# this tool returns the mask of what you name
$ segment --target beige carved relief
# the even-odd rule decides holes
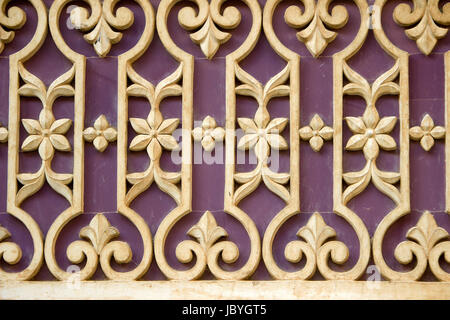
[[[216,122],[214,118],[207,116],[202,121],[201,127],[197,127],[192,130],[192,135],[195,142],[200,142],[204,150],[208,152],[212,151],[214,149],[216,142],[222,142],[225,136],[225,132],[222,127],[218,127]]]
[[[311,54],[316,59],[336,37],[338,33],[329,29],[339,29],[346,25],[348,18],[347,10],[342,6],[335,6],[330,15],[329,10],[329,6],[332,0],[308,0],[306,1],[302,1],[305,7],[304,12],[297,6],[290,6],[286,11],[284,17],[287,24],[293,28],[302,28],[302,30],[296,33],[298,40],[304,43]]]
[[[79,232],[79,238],[67,247],[66,258],[73,264],[82,266],[79,274],[83,287],[100,267],[108,279],[122,282],[140,292],[136,284],[154,262],[167,278],[167,288],[184,290],[201,277],[208,268],[216,280],[213,295],[220,296],[220,289],[230,285],[243,286],[262,262],[275,280],[260,283],[263,289],[275,282],[288,289],[287,279],[295,287],[319,273],[326,281],[317,283],[320,292],[329,291],[339,284],[353,292],[361,292],[356,281],[364,274],[371,256],[384,278],[389,279],[374,296],[380,297],[394,286],[423,292],[435,297],[449,290],[450,275],[441,264],[450,263],[450,234],[435,221],[436,214],[425,211],[396,247],[394,256],[397,261],[410,267],[410,271],[397,271],[387,264],[383,244],[386,234],[405,215],[410,213],[409,148],[412,139],[418,141],[425,151],[430,151],[437,139],[445,139],[446,169],[446,211],[450,213],[450,125],[450,52],[445,53],[445,123],[426,114],[419,125],[409,128],[409,55],[386,37],[380,17],[387,0],[375,0],[377,9],[370,13],[366,0],[354,0],[352,4],[358,9],[360,18],[359,29],[347,47],[333,55],[333,79],[324,79],[333,83],[333,123],[326,124],[317,113],[301,128],[300,55],[286,47],[276,35],[273,24],[274,12],[283,0],[268,0],[262,10],[257,0],[243,0],[251,15],[251,28],[240,46],[225,57],[226,92],[224,97],[226,118],[222,128],[212,116],[205,117],[200,125],[194,128],[195,58],[175,44],[168,30],[168,15],[179,0],[161,0],[156,13],[148,0],[135,0],[145,19],[144,29],[135,46],[117,57],[117,129],[101,114],[93,123],[85,124],[86,78],[86,57],[67,44],[61,33],[60,16],[71,0],[54,0],[48,12],[42,0],[29,0],[37,13],[37,25],[32,38],[24,48],[9,56],[9,116],[7,128],[0,125],[0,142],[8,143],[7,213],[18,219],[30,234],[33,246],[30,262],[22,271],[13,273],[0,269],[0,299],[4,288],[20,288],[18,281],[33,279],[44,262],[57,280],[67,280],[73,275],[58,264],[55,251],[60,234],[74,218],[84,213],[84,143],[91,143],[100,152],[105,151],[109,144],[117,141],[117,211],[134,225],[142,242],[143,257],[130,271],[120,272],[114,269],[112,260],[120,264],[130,263],[134,255],[130,244],[120,240],[120,226],[111,226],[105,215],[98,213]],[[288,220],[300,213],[300,189],[310,182],[300,182],[300,139],[308,142],[314,152],[319,152],[327,141],[333,144],[333,211],[347,223],[358,239],[359,252],[353,265],[348,265],[350,245],[343,242],[340,230],[332,226],[328,215],[315,212],[284,247],[284,259],[293,264],[305,262],[301,270],[285,271],[275,259],[274,239]],[[241,224],[248,237],[249,255],[240,258],[240,244],[229,241],[234,231],[219,225],[211,211],[206,210],[197,222],[188,228],[184,239],[176,245],[175,255],[179,262],[191,265],[187,268],[175,268],[168,263],[166,241],[177,223],[192,211],[192,173],[193,143],[200,143],[206,152],[212,152],[221,141],[225,144],[225,169],[224,212]],[[241,12],[222,0],[193,0],[194,8],[184,7],[178,12],[178,22],[200,48],[206,58],[212,60],[221,46],[232,37],[232,31],[241,23]],[[84,0],[88,8],[78,6],[70,11],[70,21],[102,59],[123,38],[123,31],[134,25],[134,14],[116,0]],[[284,13],[285,22],[297,32],[297,38],[304,43],[313,57],[318,58],[349,21],[347,9],[341,5],[333,6],[331,0],[302,0],[304,7],[290,6]],[[426,56],[430,55],[438,42],[447,36],[450,17],[449,4],[441,6],[438,0],[413,0],[412,5],[400,4],[395,8],[393,18]],[[37,193],[46,183],[67,201],[67,208],[56,217],[45,236],[31,215],[21,207],[24,201]],[[37,53],[47,36],[47,22],[51,38],[71,66],[47,85],[28,69],[26,62]],[[373,29],[377,43],[392,59],[392,67],[382,70],[374,81],[370,81],[347,63],[363,47],[371,26],[380,26]],[[349,202],[364,193],[371,182],[383,195],[392,200],[393,207],[378,224],[372,239],[361,216],[349,207]],[[178,62],[161,81],[152,83],[136,71],[133,65],[148,49],[156,31],[166,51]],[[154,184],[173,199],[176,208],[164,214],[153,241],[148,222],[130,205]],[[264,84],[242,66],[241,61],[253,51],[262,31],[272,48],[286,63]],[[256,228],[255,217],[250,217],[240,206],[243,199],[251,196],[260,185],[284,201],[284,207],[274,215],[262,234]],[[9,4],[9,0],[0,0],[0,52],[13,40],[15,32],[26,23],[25,11]],[[0,226],[0,258],[10,265],[18,264],[27,248],[21,248],[7,228]],[[19,152],[33,152],[40,157],[41,165],[36,172],[20,172]],[[21,118],[20,107],[21,96],[40,101],[41,109],[36,119]],[[73,100],[74,119],[54,117],[53,105],[61,96]],[[146,118],[128,117],[129,97],[146,98],[149,110]],[[168,97],[176,97],[181,103],[181,118],[164,118],[160,103]],[[130,172],[127,163],[129,153],[147,152],[148,166],[143,172]],[[250,96],[258,104],[253,116],[237,118],[238,96]],[[237,150],[253,153],[257,161],[255,168],[247,172],[236,171]],[[378,167],[377,160],[382,153],[397,151],[399,171],[386,171]],[[181,170],[172,172],[163,169],[163,152],[181,151]],[[288,172],[276,171],[269,166],[269,157],[278,151],[290,155]],[[74,168],[69,172],[55,172],[51,162],[63,152],[70,153]],[[290,106],[286,117],[272,117],[267,106],[271,100],[280,97]],[[359,170],[344,172],[344,153],[359,153],[365,158]],[[361,112],[344,117],[344,96],[362,97]],[[379,99],[387,94],[395,97],[399,110],[390,110],[388,116],[380,116]],[[443,286],[415,287],[428,267]],[[256,297],[258,289],[245,287],[251,297]],[[183,129],[180,142],[174,138],[176,129]],[[237,269],[232,266],[239,258],[247,260]],[[344,142],[343,130],[349,128],[351,137]],[[242,129],[244,135],[236,140],[235,129]],[[399,138],[392,136],[397,127]],[[27,135],[20,137],[21,127]],[[342,265],[338,270],[332,264]]]
[[[446,3],[441,9],[439,5],[439,0],[413,0],[413,8],[411,8],[409,4],[403,3],[398,5],[394,10],[393,17],[397,24],[409,29],[405,30],[405,34],[411,39],[415,41],[420,51],[426,55],[429,55],[433,50],[439,39],[444,38],[447,34],[450,23],[450,6]]]
[[[324,143],[324,141],[328,141],[332,139],[333,135],[333,129],[325,124],[319,115],[315,114],[308,125],[301,128],[299,131],[300,136],[302,140],[308,141],[313,151],[318,152],[320,151]]]
[[[118,1],[116,0],[89,0],[88,2],[92,11],[90,15],[85,8],[77,6],[70,11],[70,20],[74,27],[82,32],[89,32],[83,36],[87,42],[93,45],[94,49],[99,57],[105,57],[109,52],[113,44],[118,43],[122,38],[123,34],[112,29],[124,30],[130,27],[134,21],[134,15],[127,7],[120,7],[114,15],[114,7]]]
[[[445,137],[445,128],[441,126],[435,126],[433,119],[427,113],[423,118],[421,122],[420,126],[415,126],[410,129],[410,136],[412,140],[420,141],[420,144],[425,151],[429,151],[434,145],[436,139],[441,139]]]
[[[117,137],[117,131],[115,128],[111,127],[108,121],[104,115],[100,115],[95,121],[93,127],[89,127],[85,129],[83,133],[85,141],[92,142],[94,146],[98,151],[103,152],[107,147],[109,143],[116,141]]]

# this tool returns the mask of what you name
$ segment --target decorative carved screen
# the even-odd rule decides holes
[[[157,299],[236,298],[240,299],[333,298],[450,298],[450,143],[447,138],[450,134],[450,1],[434,0],[363,0],[343,1],[321,0],[194,0],[190,1],[168,0],[0,0],[0,195],[0,299],[39,298],[144,298]]]

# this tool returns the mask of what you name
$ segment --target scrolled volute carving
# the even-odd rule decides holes
[[[120,241],[110,241],[120,235],[117,228],[111,226],[109,222],[104,215],[99,213],[93,217],[88,226],[84,227],[80,230],[79,237],[88,240],[78,240],[71,243],[67,249],[67,254],[68,258],[72,263],[79,264],[86,258],[86,265],[80,272],[80,276],[81,280],[87,280],[94,274],[97,268],[99,259],[100,258],[101,267],[105,274],[110,279],[117,279],[117,273],[113,271],[110,265],[111,256],[114,256],[115,261],[119,263],[128,263],[132,257],[132,252],[130,247],[127,243]]]
[[[405,265],[412,262],[414,255],[417,263],[413,270],[407,273],[412,275],[414,280],[418,280],[422,276],[428,264],[432,272],[440,281],[450,281],[450,274],[442,269],[439,263],[440,256],[444,256],[446,262],[450,264],[450,236],[446,230],[438,226],[433,216],[429,211],[425,211],[419,220],[417,225],[409,229],[406,235],[409,240],[404,241],[397,246],[394,253],[396,260]]]
[[[292,276],[296,279],[308,279],[314,275],[318,267],[324,277],[329,280],[326,264],[329,256],[330,251],[333,263],[342,264],[348,260],[349,255],[349,251],[345,244],[339,241],[328,241],[336,236],[335,230],[331,227],[327,225],[321,215],[316,211],[308,221],[306,225],[297,231],[297,236],[304,240],[296,240],[289,242],[285,249],[285,256],[287,260],[293,263],[297,263],[301,261],[304,254],[306,259],[306,264],[300,271],[292,272]],[[325,263],[325,268],[323,267]]]
[[[194,279],[200,278],[207,266],[212,273],[219,279],[227,279],[227,274],[221,268],[218,263],[218,259],[220,254],[224,262],[229,264],[235,262],[239,256],[239,252],[238,248],[233,242],[227,241],[219,241],[222,237],[227,237],[228,233],[222,227],[218,226],[216,221],[213,215],[210,211],[206,211],[195,225],[188,230],[187,234],[197,241],[186,240],[178,244],[176,251],[176,256],[180,262],[185,263],[192,261],[194,252],[197,260],[195,269],[198,272],[192,273]]]
[[[6,31],[2,26],[15,30],[20,29],[26,22],[26,15],[24,11],[18,7],[14,6],[9,8],[7,12],[6,11],[7,4],[9,3],[9,0],[1,0],[0,3],[0,54],[4,50],[5,44],[9,43],[13,40],[15,35],[14,31],[10,30],[11,31]]]

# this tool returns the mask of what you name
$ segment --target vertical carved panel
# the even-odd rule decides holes
[[[19,207],[24,198],[31,195],[41,187],[44,181],[43,175],[52,172],[49,164],[53,155],[47,157],[53,150],[48,138],[43,144],[46,150],[42,151],[42,168],[35,174],[19,173],[18,160],[20,148],[19,142],[20,118],[20,96],[25,95],[35,96],[41,100],[43,105],[42,120],[46,125],[50,125],[49,120],[51,111],[45,111],[46,101],[56,98],[57,94],[49,98],[39,79],[28,73],[23,67],[23,63],[32,57],[39,49],[44,41],[47,31],[47,18],[45,6],[41,0],[30,0],[37,13],[38,21],[33,37],[25,47],[9,57],[10,65],[10,84],[8,152],[8,178],[7,201],[7,211],[22,222],[30,233],[33,243],[33,252],[31,262],[23,271],[16,273],[8,273],[2,270],[0,272],[1,279],[16,280],[27,280],[33,277],[39,270],[43,262],[43,240],[42,233],[37,223],[27,212]],[[25,13],[17,7],[12,7],[8,12],[9,16],[5,16],[7,1],[1,1],[0,24],[12,28],[18,27],[24,23],[26,18]],[[22,253],[20,247],[10,242],[1,242],[0,248],[1,255],[6,262],[14,264],[20,260]],[[12,40],[12,32],[6,39],[5,32],[2,28],[0,33],[3,37],[2,48],[4,43]],[[20,87],[20,80],[32,82]],[[4,230],[2,240],[10,234]],[[19,190],[17,181],[21,182],[24,186]],[[29,127],[30,131],[38,133],[35,128]],[[33,86],[33,82],[40,88]],[[40,137],[33,143],[36,144]]]

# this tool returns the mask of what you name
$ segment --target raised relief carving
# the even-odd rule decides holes
[[[8,141],[8,130],[5,126],[4,128],[0,122],[0,143],[4,143]]]
[[[412,9],[409,4],[403,3],[398,5],[394,11],[393,16],[396,23],[404,27],[412,27],[404,31],[410,39],[415,40],[418,47],[423,54],[429,55],[433,50],[439,39],[444,38],[448,32],[448,28],[442,26],[450,26],[450,7],[446,3],[441,9],[439,6],[439,0],[413,0],[414,7]]]
[[[192,134],[194,141],[201,142],[202,147],[205,151],[210,152],[214,149],[216,142],[223,142],[225,135],[225,130],[221,127],[217,127],[217,124],[214,118],[207,116],[202,122],[201,127],[197,127],[193,129]]]
[[[9,238],[11,235],[9,231],[7,229],[0,225],[0,260],[2,259],[7,263],[11,265],[13,265],[19,262],[22,256],[22,252],[20,248],[16,243],[10,242],[6,242],[5,240]]]
[[[231,33],[220,31],[217,26],[227,29],[234,29],[239,25],[241,17],[240,13],[235,7],[227,7],[221,15],[219,8],[222,2],[218,1],[212,1],[209,3],[205,0],[196,0],[194,1],[200,9],[197,15],[193,8],[187,7],[180,10],[178,17],[179,24],[187,31],[198,30],[193,33],[189,34],[192,41],[200,46],[200,48],[207,59],[212,59],[221,45],[231,38]]]
[[[298,263],[303,259],[303,255],[305,255],[306,263],[302,270],[296,272],[296,278],[301,279],[308,279],[315,274],[317,267],[326,274],[326,269],[322,269],[322,266],[324,259],[318,259],[319,256],[323,256],[323,250],[324,246],[333,247],[335,263],[343,263],[348,260],[349,250],[341,241],[328,241],[336,236],[336,233],[334,229],[326,224],[321,215],[317,212],[315,212],[308,221],[306,225],[298,230],[297,236],[304,240],[297,240],[289,242],[285,249],[285,256],[287,260],[293,263]]]
[[[406,236],[409,240],[401,243],[395,248],[395,256],[398,261],[403,264],[408,264],[412,262],[414,255],[417,260],[417,264],[415,268],[415,272],[416,276],[414,280],[418,280],[424,273],[428,264],[434,275],[441,281],[450,281],[450,273],[444,271],[439,264],[439,259],[443,256],[446,262],[450,264],[450,236],[446,230],[438,226],[433,216],[429,211],[425,211],[419,220],[416,226],[409,229]]]
[[[22,123],[29,136],[23,141],[22,148],[23,151],[34,151],[38,149],[39,154],[42,160],[41,168],[36,173],[26,173],[18,174],[17,178],[23,186],[18,192],[16,198],[16,204],[19,205],[27,198],[37,192],[42,186],[46,178],[50,186],[57,192],[66,198],[69,203],[72,203],[72,192],[67,185],[73,180],[73,174],[62,174],[54,172],[50,166],[56,150],[64,152],[71,151],[70,143],[64,135],[69,129],[73,121],[67,118],[55,120],[52,110],[53,103],[60,96],[74,96],[74,89],[70,84],[73,79],[75,71],[74,67],[58,78],[47,89],[41,80],[26,70],[21,63],[19,66],[19,72],[25,84],[20,87],[18,92],[21,96],[36,97],[41,100],[43,107],[39,116],[39,121],[34,119],[22,119]]]
[[[266,187],[287,202],[290,196],[289,191],[283,185],[289,181],[289,173],[274,173],[267,164],[271,149],[282,150],[288,149],[288,145],[285,139],[281,135],[288,122],[288,118],[275,118],[271,120],[267,109],[267,105],[271,98],[285,96],[289,94],[289,86],[284,84],[289,76],[289,64],[278,74],[268,81],[268,83],[264,86],[237,65],[235,68],[237,78],[243,83],[235,88],[237,94],[251,96],[258,102],[258,107],[254,119],[246,118],[238,118],[238,123],[244,132],[244,136],[238,142],[237,148],[241,150],[246,150],[253,149],[258,161],[256,168],[250,172],[241,172],[234,175],[235,181],[242,185],[235,191],[234,198],[235,204],[250,194],[257,188],[261,181],[264,181]]]
[[[366,166],[360,171],[343,173],[343,179],[348,185],[342,196],[344,204],[360,193],[366,188],[371,180],[378,190],[390,197],[396,203],[400,203],[400,194],[394,184],[398,182],[400,178],[400,174],[396,172],[388,172],[377,169],[376,160],[380,152],[380,148],[387,151],[395,150],[397,146],[395,141],[389,134],[394,128],[398,118],[394,116],[380,118],[375,105],[380,96],[388,94],[392,95],[399,93],[399,85],[393,81],[398,76],[399,68],[398,62],[389,70],[382,75],[371,85],[361,76],[353,70],[344,62],[343,69],[346,76],[350,81],[343,89],[343,94],[354,95],[359,95],[365,99],[367,106],[365,111],[362,117],[347,117],[346,120],[348,126],[353,133],[346,146],[346,150],[353,151],[362,150],[366,161]]]
[[[327,0],[307,0],[303,2],[305,8],[303,13],[298,6],[291,6],[286,10],[284,18],[286,23],[293,28],[303,28],[301,31],[297,32],[297,38],[306,45],[307,48],[313,57],[316,58],[324,51],[328,44],[336,38],[337,33],[328,29],[340,29],[348,22],[348,13],[344,6],[335,6],[332,10],[331,14],[328,12],[331,1]]]
[[[95,272],[97,268],[99,257],[102,269],[107,277],[110,279],[116,278],[116,274],[110,267],[109,262],[114,254],[115,261],[119,263],[128,263],[132,257],[131,249],[127,243],[120,241],[110,241],[120,235],[117,228],[111,226],[109,222],[103,214],[99,213],[93,217],[88,226],[83,227],[80,231],[79,236],[87,240],[78,240],[71,243],[67,249],[67,254],[70,261],[75,264],[81,263],[86,256],[88,262],[80,275],[81,280],[89,279]]]
[[[84,130],[83,134],[85,141],[89,142],[93,142],[94,147],[99,151],[102,152],[107,148],[109,142],[114,142],[117,138],[117,131],[115,128],[111,127],[109,123],[104,115],[100,115],[95,121],[93,127],[89,127]]]
[[[92,0],[87,2],[91,5],[91,12],[90,16],[87,9],[78,6],[71,10],[70,15],[70,20],[75,28],[83,32],[89,32],[83,36],[87,42],[93,45],[94,49],[99,57],[105,57],[110,51],[112,44],[118,43],[122,38],[122,33],[113,30],[113,28],[120,30],[128,29],[134,23],[134,16],[131,10],[125,7],[118,8],[114,15],[114,8],[118,1],[116,0]]]
[[[181,200],[181,192],[177,185],[181,178],[181,172],[167,172],[161,169],[159,162],[163,149],[171,151],[179,148],[178,143],[172,135],[174,131],[179,125],[179,119],[175,118],[168,119],[164,119],[159,109],[160,102],[167,96],[177,96],[182,94],[182,87],[176,83],[180,80],[182,73],[182,63],[177,70],[162,81],[154,88],[152,84],[140,76],[129,66],[128,75],[134,83],[128,87],[127,91],[128,95],[142,97],[146,97],[151,105],[151,109],[147,118],[148,119],[130,118],[130,122],[134,130],[137,134],[131,142],[129,147],[131,151],[139,151],[146,150],[150,160],[150,165],[144,172],[140,172],[127,174],[127,180],[132,186],[126,196],[126,203],[128,204],[149,187],[154,181],[162,191],[167,193],[179,204]]]
[[[423,118],[421,122],[420,126],[415,126],[411,128],[409,132],[411,139],[418,141],[420,141],[420,144],[425,151],[429,151],[434,145],[436,139],[441,139],[445,137],[445,128],[441,126],[435,126],[433,120],[429,114],[426,114]]]
[[[18,7],[10,7],[6,14],[6,9],[8,2],[4,0],[0,2],[0,54],[4,49],[6,44],[11,42],[14,38],[15,34],[13,30],[16,30],[22,28],[26,21],[26,15],[24,11]],[[12,30],[5,30],[4,27],[5,27]]]
[[[308,141],[313,151],[318,152],[320,151],[324,143],[324,141],[328,141],[332,139],[333,135],[333,129],[325,124],[319,115],[315,114],[311,120],[308,126],[302,127],[299,131],[300,136],[302,140]]]
[[[176,255],[179,261],[186,263],[192,261],[193,257],[192,251],[196,253],[196,257],[200,262],[204,269],[198,274],[197,278],[202,275],[207,265],[213,274],[220,278],[220,274],[221,274],[217,259],[219,253],[222,252],[222,258],[227,263],[232,263],[236,261],[239,256],[239,252],[237,247],[233,242],[227,241],[218,241],[220,239],[228,236],[228,233],[222,227],[218,226],[216,221],[213,215],[210,211],[206,211],[195,225],[188,230],[187,234],[197,241],[187,240],[183,241],[177,246]]]

